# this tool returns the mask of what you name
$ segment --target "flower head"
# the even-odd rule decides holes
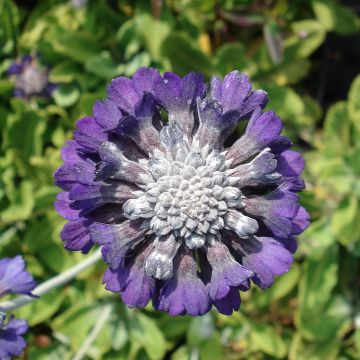
[[[10,360],[12,356],[19,356],[25,347],[26,345],[23,335],[27,332],[28,326],[25,320],[20,319],[16,319],[10,318],[7,322],[5,315],[0,313],[0,359],[5,360]]]
[[[11,76],[15,76],[15,88],[14,92],[15,96],[29,99],[30,97],[38,95],[48,97],[56,87],[55,84],[49,82],[48,75],[48,69],[40,64],[40,57],[37,55],[26,55],[15,61],[9,68],[7,73]]]
[[[0,259],[0,297],[10,293],[21,294],[33,296],[31,292],[35,287],[37,285],[32,276],[32,275],[25,270],[25,262],[21,256],[17,256],[13,258],[6,258]],[[13,319],[13,317],[7,317],[5,313],[0,312],[0,359],[5,360],[10,359],[11,356],[19,356],[25,347],[26,344],[22,336],[28,331],[28,326],[25,320],[19,319]]]
[[[298,203],[297,192],[305,187],[299,176],[305,165],[300,154],[290,150],[291,141],[281,135],[281,120],[274,112],[263,110],[267,103],[267,94],[263,91],[253,91],[247,76],[236,71],[228,74],[223,81],[213,76],[209,92],[201,74],[191,73],[182,78],[173,73],[166,73],[162,76],[153,68],[140,68],[131,79],[122,77],[113,80],[108,89],[107,99],[96,103],[93,110],[94,115],[79,120],[73,139],[63,148],[62,155],[64,162],[55,173],[55,183],[66,191],[59,194],[55,205],[58,212],[69,221],[61,233],[67,249],[88,252],[95,243],[101,245],[104,259],[108,267],[103,280],[107,289],[121,294],[123,300],[131,307],[144,307],[151,299],[155,308],[167,311],[172,315],[182,314],[199,315],[206,313],[214,305],[221,313],[230,314],[240,306],[239,290],[246,291],[252,281],[262,288],[270,287],[275,276],[288,271],[296,245],[294,237],[308,226],[308,214]],[[223,144],[240,121],[248,120],[245,133],[228,148]],[[161,115],[167,113],[168,121],[164,122]]]

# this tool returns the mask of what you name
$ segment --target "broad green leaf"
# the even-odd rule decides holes
[[[75,61],[83,63],[87,61],[90,57],[95,56],[100,52],[100,44],[91,34],[79,32],[74,32],[56,31],[48,33],[48,40],[50,41],[56,52],[69,58]]]
[[[50,292],[40,297],[40,299],[35,301],[29,305],[18,310],[16,312],[17,317],[26,319],[30,326],[34,326],[38,324],[48,320],[54,314],[58,311],[66,296],[66,293],[61,289],[55,289]]]
[[[206,76],[210,76],[212,73],[212,65],[210,59],[202,52],[198,49],[195,42],[184,34],[178,34],[174,33],[167,37],[162,46],[162,54],[169,59],[174,71],[181,75],[183,75],[193,70],[196,71],[202,71]]]
[[[294,35],[286,40],[284,44],[284,60],[287,61],[293,60],[295,58],[306,58],[320,46],[323,42],[326,36],[326,32],[323,27],[318,21],[312,20],[302,20],[291,23],[291,26],[293,30]]]
[[[82,71],[81,66],[74,62],[70,61],[65,61],[57,64],[53,67],[51,69],[49,73],[49,80],[55,83],[70,83],[76,79],[77,78],[77,74]]]
[[[143,14],[136,17],[135,16],[135,20],[137,31],[144,40],[145,46],[154,59],[159,59],[161,55],[161,48],[165,40],[170,33],[171,27],[171,23],[169,18],[167,22],[164,18],[155,19],[152,15],[148,14]]]
[[[359,22],[355,12],[354,12],[349,8],[344,6],[333,0],[313,0],[312,3],[313,9],[318,20],[324,27],[328,31],[334,31],[340,34],[350,34],[357,31],[359,28]]]
[[[85,66],[86,70],[101,78],[105,79],[109,81],[113,78],[120,74],[121,67],[117,66],[117,65],[112,58],[110,52],[104,51],[92,57],[91,57],[86,61]]]
[[[0,222],[9,223],[29,218],[32,212],[34,205],[34,185],[29,181],[25,180],[20,183],[15,193],[15,201],[11,203],[9,207],[3,211],[0,216]]]
[[[207,359],[216,360],[222,360],[223,358],[223,352],[222,345],[220,340],[220,336],[218,333],[214,333],[211,337],[203,341],[200,345],[200,359],[203,360],[209,360]]]
[[[275,111],[278,115],[286,120],[288,119],[291,120],[295,117],[301,115],[304,111],[304,104],[301,98],[292,88],[288,87],[281,87],[274,84],[268,83],[261,83],[258,87],[268,92],[270,101],[268,105],[267,104],[267,109]]]
[[[286,356],[287,350],[287,345],[283,338],[278,334],[276,332],[274,328],[268,325],[258,323],[260,324],[252,324],[250,335],[250,346],[252,351],[259,351],[263,352],[268,355],[272,356],[276,358],[282,358]]]
[[[323,131],[324,138],[321,144],[326,147],[326,153],[333,156],[336,155],[344,155],[347,151],[350,145],[350,124],[348,118],[348,114],[347,107],[345,102],[338,102],[331,107],[328,111],[326,115],[324,126],[324,133]]]
[[[96,322],[101,311],[101,305],[85,302],[83,298],[79,303],[73,305],[67,310],[59,315],[51,323],[53,330],[60,333],[67,338],[73,350],[77,350],[81,345],[87,336],[90,330]]]
[[[254,72],[256,65],[248,60],[246,56],[244,46],[240,43],[232,43],[230,44],[226,44],[219,48],[217,51],[213,61],[216,71],[218,71],[221,76],[225,76],[228,73],[234,70],[239,70],[240,72],[244,72],[250,75]]]
[[[62,107],[68,107],[76,103],[76,102],[79,98],[80,94],[78,87],[75,85],[61,85],[57,87],[53,93],[53,96],[55,100],[56,104]]]
[[[187,335],[188,343],[191,344],[199,344],[204,341],[210,338],[213,334],[215,330],[213,315],[209,313],[203,316],[191,319]]]
[[[342,244],[348,247],[349,251],[352,251],[354,246],[356,242],[360,242],[360,200],[354,196],[350,196],[342,200],[342,201],[338,206],[332,218],[331,223],[333,232]]]
[[[289,355],[289,360],[339,360],[338,355],[340,348],[340,342],[335,340],[336,341],[328,341],[320,343],[316,342],[310,342],[302,339],[300,333],[296,333],[291,344]]]
[[[162,333],[158,327],[155,321],[143,314],[139,312],[129,320],[129,333],[130,339],[143,347],[151,360],[158,360],[162,359],[164,355],[166,350],[166,346],[165,339]]]

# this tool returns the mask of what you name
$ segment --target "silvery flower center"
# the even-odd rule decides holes
[[[37,94],[43,91],[47,84],[47,74],[45,70],[38,67],[30,63],[18,77],[16,81],[16,87],[23,90],[26,95]]]
[[[225,174],[230,165],[223,154],[215,150],[209,151],[208,147],[201,149],[196,141],[191,144],[185,139],[176,151],[155,151],[148,160],[141,160],[140,163],[150,171],[151,177],[137,199],[128,201],[124,206],[125,213],[131,218],[143,217],[150,219],[150,229],[160,237],[171,233],[177,238],[184,241],[190,249],[199,248],[219,234],[219,232],[225,225],[224,217],[230,208],[241,207],[241,191],[237,188],[230,186],[228,178]]]

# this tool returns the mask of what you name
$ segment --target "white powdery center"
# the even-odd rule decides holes
[[[150,230],[156,235],[155,246],[162,241],[161,247],[166,247],[168,251],[156,251],[150,257],[157,257],[155,269],[149,263],[154,264],[150,259],[147,267],[152,276],[161,279],[169,278],[172,273],[172,261],[180,245],[185,243],[188,249],[196,249],[221,239],[220,230],[225,229],[235,230],[243,239],[257,232],[258,226],[257,221],[242,214],[238,211],[243,207],[241,190],[233,186],[236,179],[231,177],[234,170],[230,168],[232,161],[225,159],[225,153],[212,149],[207,145],[201,149],[196,137],[191,144],[176,124],[172,124],[163,128],[160,134],[162,143],[166,151],[156,150],[149,155],[149,159],[140,159],[139,164],[148,170],[151,175],[144,177],[146,184],[143,189],[136,192],[137,198],[128,200],[122,208],[129,219],[148,218]]]

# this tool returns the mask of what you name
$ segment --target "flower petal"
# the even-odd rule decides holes
[[[291,221],[296,215],[299,208],[298,201],[298,197],[295,193],[288,191],[282,191],[276,190],[266,196],[254,196],[242,200],[245,205],[245,211],[253,217],[260,218],[266,227],[276,236],[282,238],[287,238],[292,233],[292,225]]]
[[[89,229],[92,241],[98,244],[105,245],[102,249],[102,253],[105,261],[111,270],[116,270],[121,266],[123,266],[125,256],[145,239],[144,233],[148,230],[143,224],[143,220],[137,221],[131,221],[127,220],[121,224],[112,225],[97,223],[92,224]]]
[[[61,233],[61,238],[65,243],[64,247],[68,250],[75,251],[79,250],[83,253],[87,253],[90,251],[94,244],[90,237],[88,228],[91,223],[88,219],[80,218],[66,223]]]
[[[31,291],[35,288],[36,284],[31,274],[25,270],[25,262],[21,256],[17,256],[13,258],[4,258],[0,260],[0,297],[6,294],[11,293],[31,295]]]
[[[154,300],[154,306],[158,309],[168,311],[170,315],[183,315],[188,314],[194,316],[202,315],[209,311],[211,307],[211,301],[207,293],[205,286],[198,276],[197,273],[197,265],[191,254],[182,253],[177,258],[175,267],[177,271],[173,277],[165,282],[165,284],[160,288],[159,298]]]
[[[249,278],[253,276],[252,272],[245,268],[235,260],[230,253],[227,246],[217,241],[215,241],[207,247],[207,258],[212,268],[210,281],[207,283],[207,287],[209,295],[212,300],[218,300],[227,296],[231,289],[231,287],[236,287],[246,282]]]
[[[28,326],[25,320],[19,319],[11,319],[7,325],[3,326],[0,330],[0,358],[6,360],[10,360],[10,357],[15,356],[20,356],[20,355],[26,346],[26,344],[22,336],[27,332]]]
[[[233,160],[233,166],[237,165],[254,155],[262,150],[275,140],[281,132],[282,128],[281,120],[273,111],[269,111],[262,114],[259,112],[254,112],[248,124],[244,135],[234,143],[227,153],[225,158]]]
[[[282,246],[283,245],[271,238],[263,237],[258,237],[260,238],[253,239],[246,244],[245,250],[246,254],[243,258],[243,265],[255,273],[256,275],[253,280],[257,284],[263,289],[271,286],[274,279],[274,275],[280,275],[288,271],[293,261],[291,253]]]

